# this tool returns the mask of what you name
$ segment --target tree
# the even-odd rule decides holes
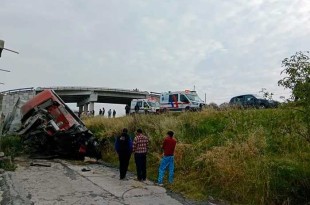
[[[282,79],[278,81],[278,85],[292,90],[292,94],[291,98],[296,101],[298,101],[302,103],[307,103],[307,99],[309,103],[310,95],[310,59],[308,55],[310,51],[306,51],[305,53],[301,52],[298,52],[294,55],[289,58],[285,58],[282,62],[282,67],[284,67],[284,70],[280,73],[282,74],[286,74],[287,76]]]
[[[269,100],[273,100],[273,95],[275,95],[271,92],[267,91],[267,89],[266,88],[262,88],[261,92],[260,90],[259,93],[263,93],[262,94],[264,98]]]
[[[294,55],[289,58],[285,58],[282,62],[282,66],[284,69],[280,74],[287,74],[284,78],[278,81],[278,85],[292,90],[292,95],[291,97],[301,109],[298,109],[302,115],[304,121],[306,125],[306,131],[298,133],[305,137],[308,142],[310,142],[310,64],[309,51],[303,52],[299,51]]]
[[[216,103],[212,102],[207,106],[210,108],[214,109],[218,109],[219,107]]]

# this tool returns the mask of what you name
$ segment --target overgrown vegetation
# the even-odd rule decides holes
[[[283,108],[281,109],[257,110],[233,110],[217,111],[213,109],[209,109],[202,112],[159,115],[147,115],[131,116],[113,119],[109,119],[98,117],[86,120],[86,125],[97,137],[107,140],[103,152],[103,159],[115,165],[119,164],[113,147],[115,138],[124,127],[128,128],[133,138],[136,128],[142,128],[151,141],[148,157],[148,178],[156,180],[161,151],[160,149],[163,137],[168,130],[175,131],[178,142],[175,158],[175,182],[171,185],[167,185],[170,189],[192,199],[205,200],[210,196],[214,198],[226,200],[233,203],[248,204],[304,204],[310,201],[310,147],[304,138],[299,137],[298,130],[303,130],[307,126],[297,111]],[[130,170],[135,172],[133,156],[130,165]]]
[[[300,51],[293,55],[289,58],[285,58],[282,62],[282,66],[285,69],[280,73],[286,75],[284,78],[278,81],[278,85],[291,90],[292,92],[291,99],[295,102],[293,103],[294,109],[298,110],[306,126],[304,130],[299,130],[299,135],[306,139],[310,144],[310,62],[309,51],[303,52]]]
[[[4,152],[5,156],[4,159],[0,160],[0,168],[11,171],[15,170],[16,166],[13,162],[14,158],[23,152],[23,148],[20,137],[18,136],[0,136],[0,152]]]

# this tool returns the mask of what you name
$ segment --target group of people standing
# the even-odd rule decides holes
[[[148,137],[144,135],[141,129],[137,129],[135,138],[134,138],[133,142],[128,134],[128,129],[124,128],[121,135],[116,138],[115,145],[115,149],[118,154],[119,160],[120,180],[126,179],[126,175],[128,168],[129,163],[132,153],[134,153],[134,158],[136,166],[137,176],[138,181],[146,181],[146,170],[147,154],[149,147],[149,141]],[[173,131],[168,131],[163,143],[162,147],[163,151],[163,156],[160,163],[157,182],[161,187],[163,184],[163,180],[166,168],[169,168],[169,177],[168,179],[169,183],[173,183],[174,171],[174,152],[176,144],[176,140],[174,137]]]
[[[113,113],[111,109],[109,109],[107,113],[108,113],[108,118],[111,118],[112,114],[114,119],[116,115],[116,111],[117,110],[113,109]],[[105,108],[104,107],[101,109],[99,109],[99,115],[104,116],[105,114]]]
[[[93,117],[95,115],[95,111],[93,109],[92,111],[88,111],[84,112],[84,111],[80,113],[78,113],[78,117],[83,117],[81,118],[86,117]]]

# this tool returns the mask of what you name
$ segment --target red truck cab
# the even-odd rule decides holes
[[[91,132],[86,127],[82,121],[64,102],[53,90],[44,90],[35,96],[21,107],[21,116],[22,127],[18,133],[23,136],[24,141],[36,142],[37,140],[43,150],[49,148],[49,149],[60,150],[64,153],[76,155],[80,154],[85,155],[90,152],[94,153],[97,143]]]

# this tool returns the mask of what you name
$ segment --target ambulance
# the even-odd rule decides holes
[[[134,99],[131,101],[130,110],[130,114],[135,114],[133,113],[140,114],[146,114],[150,113],[155,114],[159,113],[160,109],[160,107],[159,102],[155,99],[151,98],[147,98],[145,99]]]
[[[169,91],[170,92],[164,92],[160,94],[160,106],[161,112],[173,111],[177,112],[186,111],[197,111],[201,110],[205,103],[198,95],[195,91],[186,90],[184,91],[177,91],[173,92]]]

